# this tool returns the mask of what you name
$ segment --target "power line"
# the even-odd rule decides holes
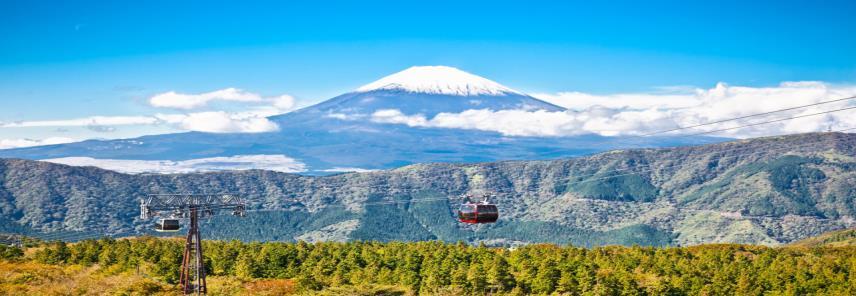
[[[631,135],[624,138],[616,138],[610,141],[606,141],[601,144],[611,144],[613,145],[622,143],[631,144],[631,139],[644,138],[655,135],[676,131],[689,129],[721,123],[733,121],[760,116],[768,115],[776,113],[795,110],[808,107],[837,102],[840,102],[854,99],[856,96],[848,97],[805,105],[792,107],[747,115],[710,122],[684,127],[680,127],[667,130],[658,131],[640,135]],[[697,134],[679,135],[677,136],[693,136],[713,133],[718,131],[712,131]],[[744,127],[776,122],[778,121],[772,121],[770,122],[760,123],[756,124],[736,127],[729,129],[736,129]],[[841,110],[836,110],[831,112],[843,111]]]
[[[711,122],[655,132],[642,135],[630,136],[633,137],[647,137],[652,135],[687,129],[732,121],[782,112],[831,103],[849,100],[856,98],[856,96],[849,97],[826,101],[805,105],[792,107],[748,115]],[[856,109],[856,105],[852,107],[844,108],[804,115],[796,116],[749,124],[728,128],[685,135],[681,136],[692,136],[701,135],[730,130],[778,122],[807,117],[849,110]],[[387,188],[387,185],[378,185],[376,186],[346,186],[349,188]],[[841,132],[855,129],[838,130]],[[626,141],[626,138],[614,142]],[[331,189],[328,187],[323,187],[320,189]],[[176,194],[163,194],[167,196]]]
[[[660,169],[678,166],[687,164],[687,162],[682,162],[650,169],[623,174],[613,175],[567,183],[561,184],[566,186],[569,185],[615,178],[625,176],[642,174],[641,173],[654,171]],[[744,153],[716,158],[719,160],[734,158],[751,155],[769,153],[772,151],[766,150],[764,151],[759,151],[748,153]],[[376,205],[400,203],[418,202],[421,199],[409,199],[411,200],[389,201],[370,203],[363,203],[367,205]],[[818,143],[805,143],[800,145],[777,148],[777,150],[792,150],[796,148],[801,148],[818,145]],[[443,200],[450,199],[447,197],[443,198],[431,198],[423,199],[426,201]],[[841,130],[835,132],[838,132],[852,130],[856,129],[855,127]],[[578,176],[564,178],[560,180],[565,180],[577,177]],[[711,161],[704,159],[700,159],[696,162],[707,161]],[[722,152],[715,152],[710,154],[721,153]],[[337,206],[344,206],[342,205],[334,205]],[[331,205],[327,206],[331,208]]]
[[[87,234],[62,234],[54,236],[47,235],[48,240],[53,240],[76,241],[100,237],[119,237],[128,234],[138,234],[141,232],[132,231],[115,234],[111,234],[95,232]],[[399,200],[392,200],[362,203],[357,206],[377,206],[399,204],[420,203],[424,202],[443,201],[453,200],[455,197],[446,196],[438,197],[417,199]],[[687,164],[687,161],[666,166],[623,174],[606,176],[599,178],[589,179],[566,183],[561,184],[566,186],[574,184],[596,181],[625,176],[634,175],[674,166]],[[772,153],[768,150],[725,156],[716,159],[719,160],[764,153]],[[818,143],[805,143],[800,145],[777,148],[777,150],[784,150],[814,146],[819,144]],[[246,212],[284,212],[290,210],[284,209],[257,209],[253,210],[246,210]],[[328,205],[324,207],[345,207],[348,205],[340,204]],[[744,216],[741,218],[771,218],[764,216]],[[681,211],[713,211],[711,210],[687,209],[681,209]],[[833,132],[841,132],[845,131],[856,130],[856,128],[848,128],[835,131]],[[710,161],[705,159],[700,159],[696,162],[706,161]],[[200,207],[203,211],[206,207]]]
[[[639,136],[640,137],[709,125],[742,119],[798,109],[823,104],[847,100],[856,98],[855,96],[835,100],[771,111],[713,122],[691,126],[657,132]],[[856,109],[856,106],[853,107],[843,108],[810,114],[803,115],[749,124],[723,129],[687,135],[688,136],[707,134],[722,131],[730,130],[759,125],[825,114],[853,109]],[[449,200],[450,196],[441,198],[416,199],[404,200],[396,200],[366,203],[360,204],[365,206],[378,205],[384,205],[400,203],[411,203],[423,201],[436,201]],[[57,233],[40,236],[47,239],[79,237],[86,238],[102,235],[100,233],[86,234],[58,234]],[[575,183],[589,182],[618,177],[639,174],[645,172],[653,171],[655,169],[651,169],[631,173],[607,176],[601,178],[581,180]],[[348,186],[348,188],[389,188],[389,186]],[[285,210],[265,209],[258,210],[247,210],[252,212],[261,211],[283,211]],[[837,132],[842,132],[856,129],[855,127],[834,131]],[[118,235],[134,233],[136,232],[128,232],[119,234],[107,235],[114,237]],[[785,147],[782,149],[792,149],[795,147],[802,147],[806,145],[800,145],[798,146]],[[718,159],[739,157],[741,155],[732,155]],[[745,154],[748,155],[768,152],[770,151],[764,151]],[[583,176],[574,176],[566,179],[574,178],[578,178]],[[735,150],[749,149],[751,147],[747,147]],[[718,151],[710,154],[719,153],[723,153],[723,151]],[[602,174],[605,172],[599,172],[591,175]],[[395,189],[405,191],[412,189]],[[574,184],[574,182],[563,184],[565,185]],[[338,205],[328,205],[329,207]]]
[[[856,96],[849,97],[806,105],[793,107],[744,116],[691,126],[668,130],[651,133],[643,135],[639,135],[634,137],[645,137],[657,134],[709,125],[731,121],[780,112],[793,110],[824,104],[849,100],[856,98]],[[813,116],[849,110],[856,109],[856,105],[851,107],[843,108],[821,112],[784,118],[749,124],[728,128],[721,129],[686,135],[682,136],[692,136],[701,135],[730,130],[778,122]],[[835,132],[842,132],[856,129],[856,128],[848,128],[850,129],[839,130]],[[592,175],[600,174],[604,172],[593,173]],[[622,171],[627,169],[618,169]],[[722,153],[721,152],[713,152],[715,153]]]
[[[780,145],[774,142],[763,146],[757,147],[750,146],[746,146],[738,148],[708,152],[709,153],[696,154],[692,159],[698,159],[709,155],[726,153],[731,151],[735,151],[752,149],[753,150],[766,149]],[[641,167],[649,167],[654,166],[650,164],[648,165],[638,166],[632,167],[628,167],[604,171],[599,171],[594,173],[583,175],[576,175],[572,177],[564,178],[567,179],[575,178],[598,175],[601,175],[612,172],[626,171],[635,169]],[[850,128],[833,131],[830,132],[843,132],[852,130],[856,130],[856,128]],[[783,147],[779,149],[792,149],[798,147],[802,147],[806,145],[795,145],[797,146]],[[720,143],[721,144],[729,143],[730,142]]]
[[[707,152],[708,153],[695,154],[692,159],[698,159],[709,155],[722,154],[734,151],[748,150],[750,149],[755,150],[771,148],[781,144],[773,142],[762,146],[745,146],[737,148],[722,150]],[[628,171],[642,167],[650,167],[654,165],[652,164],[638,166],[618,168],[604,171],[598,171],[593,173],[573,176],[575,178],[599,175],[612,172]],[[733,143],[731,142],[718,143],[722,144]],[[792,149],[793,147],[787,147]],[[661,148],[655,148],[659,150]]]
[[[418,199],[392,200],[373,202],[367,202],[358,204],[358,206],[372,206],[381,205],[400,204],[450,200],[455,198],[447,196],[445,197],[438,197]],[[596,181],[632,175],[637,175],[646,172],[687,164],[687,162],[682,162],[650,169],[623,174],[606,176],[598,178],[582,180],[574,182],[560,184],[566,186],[574,184]],[[772,152],[769,150],[744,153],[717,158],[719,160],[734,158],[757,154],[770,153]],[[785,147],[781,147],[775,150],[792,150],[796,148],[801,148],[811,146],[817,146],[819,143],[805,143],[800,145]],[[248,212],[261,212],[288,211],[284,209],[259,209],[255,210],[248,210]],[[325,208],[332,207],[347,207],[347,205],[339,204],[333,205],[326,205]],[[559,180],[565,180],[580,177],[575,175],[574,177],[564,178]],[[710,160],[699,159],[698,162]]]
[[[708,155],[723,154],[733,151],[750,150],[765,150],[780,145],[780,143],[773,142],[760,146],[747,146],[731,149],[715,151],[694,155],[693,159],[699,159]],[[361,189],[359,188],[372,189],[376,188],[381,189],[386,189],[398,191],[420,191],[425,190],[420,188],[393,188],[389,185],[373,185],[369,186],[355,185],[348,186],[343,184],[344,188],[342,189]],[[599,171],[589,174],[575,175],[561,179],[560,180],[607,174],[608,173],[626,171],[637,169],[641,167],[650,167],[654,165],[645,165],[639,166],[621,168],[603,171]],[[783,147],[778,149],[791,149],[805,146],[805,144],[795,146]],[[856,128],[850,128],[839,130],[832,132],[842,132],[856,129]],[[733,158],[735,155],[733,155],[719,159]],[[320,189],[332,189],[331,187],[325,186]],[[766,151],[747,154],[749,155],[759,153],[763,153]],[[737,154],[736,156],[739,156],[743,154]]]
[[[718,132],[748,127],[778,122],[790,120],[807,117],[820,115],[837,112],[854,109],[856,109],[856,105],[852,107],[850,107],[832,110],[821,112],[803,115],[795,116],[773,120],[756,123],[750,124],[734,127],[710,131],[687,135],[687,136],[691,136],[707,134]]]
[[[849,100],[856,98],[856,96],[852,96],[850,97],[843,98],[832,100],[824,101],[816,103],[805,105],[792,107],[759,113],[747,115],[739,117],[726,119],[683,127],[676,128],[672,129],[659,131],[641,135],[639,136],[643,137],[675,131],[705,126],[748,118],[772,114],[780,112],[789,111],[809,107],[825,104]]]
[[[364,206],[387,205],[393,204],[412,203],[449,200],[454,198],[446,196],[447,197],[440,197],[419,199],[395,200],[362,203],[358,205]],[[102,236],[102,233],[86,233],[76,234],[72,232],[64,234],[60,233],[43,235],[38,237],[46,238],[47,240],[64,239],[78,240]],[[685,162],[665,166],[624,174],[605,176],[600,178],[581,180],[576,182],[564,183],[565,186],[569,185],[608,179],[613,178],[631,175],[635,175],[660,169],[686,164]],[[720,160],[770,152],[769,150],[747,153],[743,153],[717,158]],[[805,143],[801,145],[792,146],[777,148],[784,150],[806,147],[810,145],[817,145],[817,143]],[[248,212],[267,212],[288,211],[285,209],[259,209],[255,210],[248,210]],[[131,234],[136,232],[127,232],[125,233],[106,235],[113,237],[120,236],[124,234]],[[856,130],[856,128],[848,128],[834,131],[835,132],[840,132]],[[337,205],[328,205],[325,207],[345,207],[346,205],[339,204]],[[706,154],[720,154],[724,151],[718,151]],[[583,177],[587,175],[569,177],[564,179]],[[732,149],[732,151],[753,148],[753,147],[738,149]],[[699,161],[711,161],[706,159],[699,159]]]
[[[360,203],[359,206],[372,206],[381,205],[402,204],[426,202],[438,201],[442,201],[454,199],[454,197],[450,197],[441,197],[417,199],[398,200],[394,200]],[[566,185],[582,183],[632,175],[637,175],[646,172],[653,171],[657,169],[651,169],[624,174],[607,176],[599,178],[583,180],[575,182],[565,183],[561,185]],[[734,155],[719,158],[716,160],[719,160],[757,154],[770,153],[770,151],[760,151],[756,152]],[[248,210],[248,212],[269,212],[288,211],[284,209],[260,209],[256,210]],[[817,145],[817,143],[806,143],[801,145],[786,147],[782,147],[779,149],[791,149]],[[339,204],[335,205],[328,205],[324,208],[333,207],[345,207],[348,205]],[[659,169],[676,166],[677,164],[656,168]],[[708,210],[685,209],[689,211],[710,211]],[[852,130],[856,128],[851,128],[848,129],[838,131]],[[686,164],[685,162],[680,164]]]
[[[682,162],[650,169],[625,174],[611,175],[593,179],[589,179],[563,184],[567,185],[595,181],[637,174],[676,166],[685,164],[688,162]],[[700,158],[707,155],[717,154],[721,154],[732,151],[751,149],[755,150],[777,145],[775,142],[762,147],[744,147],[722,151],[716,151],[698,155],[694,157],[700,161],[711,161],[709,160]],[[632,168],[625,168],[606,171],[602,171],[591,174],[570,176],[565,178],[559,179],[559,181],[589,176],[600,175],[612,172],[624,171],[637,168],[639,166]],[[719,160],[734,158],[757,154],[768,153],[772,152],[764,148],[763,151],[759,151],[748,153],[742,153],[716,158]],[[408,199],[410,200],[372,202],[368,203],[362,203],[359,205],[379,205],[414,202],[421,199]],[[817,143],[806,143],[800,145],[776,148],[776,150],[791,150],[812,145],[817,145]],[[385,188],[389,189],[389,185],[381,185],[377,186],[347,186],[347,188]],[[421,191],[425,189],[400,188],[395,191]],[[438,200],[451,199],[448,197],[442,198],[430,198],[424,200]],[[856,128],[849,128],[835,131],[836,132],[842,132],[856,129]],[[329,205],[326,207],[335,207],[343,205]],[[270,211],[268,210],[251,210],[254,211]],[[645,167],[653,167],[653,165],[642,166]],[[326,190],[330,187],[324,187]]]
[[[655,171],[658,169],[668,168],[686,164],[687,163],[677,163],[661,167],[644,170],[623,174],[606,176],[598,178],[592,179],[581,180],[577,182],[565,183],[564,185],[576,184],[595,181],[608,179],[625,176],[633,175],[637,175],[646,172],[650,172]],[[769,153],[771,151],[760,151],[751,153],[734,155],[718,158],[717,160],[727,159],[732,158],[736,158],[742,156],[754,155],[755,154]],[[805,145],[801,145],[790,147],[785,147],[779,148],[782,150],[789,150],[795,147],[801,147],[810,146],[807,144],[803,144]],[[811,145],[816,144],[815,142]]]

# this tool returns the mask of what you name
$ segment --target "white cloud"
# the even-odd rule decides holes
[[[579,92],[560,92],[556,94],[537,93],[532,96],[550,103],[573,110],[584,110],[592,107],[599,106],[609,108],[623,108],[636,109],[659,108],[683,108],[697,105],[700,101],[695,94],[646,94],[642,93],[636,94],[631,93],[627,94],[596,95]]]
[[[184,115],[162,115],[159,117],[168,122],[173,123],[185,130],[218,133],[251,133],[270,132],[279,130],[278,125],[264,117],[247,114],[237,114],[220,111],[214,111],[210,112],[203,112],[191,113]]]
[[[431,126],[423,114],[407,115],[403,114],[400,110],[394,109],[382,109],[374,112],[371,116],[372,121],[381,123],[404,124],[410,126]]]
[[[396,109],[377,110],[371,117],[372,122],[402,124],[414,127],[454,128],[493,131],[510,136],[567,136],[593,133],[606,136],[623,135],[635,135],[710,122],[847,97],[856,95],[856,87],[831,85],[819,82],[787,82],[775,87],[756,88],[748,87],[734,87],[720,83],[716,87],[706,90],[698,89],[682,94],[624,94],[601,96],[577,93],[560,93],[556,95],[538,95],[552,103],[572,109],[564,112],[552,112],[541,110],[503,110],[473,109],[458,113],[441,113],[430,119],[420,114],[407,115]],[[817,116],[715,133],[719,135],[738,138],[825,130],[830,125],[833,129],[856,127],[856,109]],[[680,131],[687,134],[710,131],[779,118],[804,115],[856,105],[856,100],[837,102],[765,116]]]
[[[292,96],[285,94],[279,96],[269,97],[264,97],[258,94],[235,88],[228,88],[199,94],[187,94],[170,91],[152,96],[149,100],[149,104],[154,107],[161,108],[170,108],[188,110],[197,109],[208,106],[212,102],[216,101],[237,102],[256,107],[260,107],[266,110],[276,110],[277,114],[289,111],[295,108],[295,100]]]
[[[183,94],[172,91],[154,96],[149,101],[152,106],[182,109],[194,109],[207,106],[210,101],[227,101],[248,103],[244,111],[229,112],[218,110],[180,114],[158,114],[154,116],[164,122],[176,125],[176,127],[183,130],[219,133],[249,133],[270,132],[279,130],[278,125],[266,118],[293,110],[296,105],[294,97],[286,94],[273,97],[266,97],[253,93],[234,88],[229,88],[220,90],[198,94]]]
[[[192,109],[205,106],[210,102],[215,100],[241,102],[259,102],[263,100],[260,95],[235,88],[227,88],[225,89],[198,94],[187,94],[171,91],[155,95],[149,99],[149,104],[155,107],[160,107],[182,109]]]
[[[293,97],[289,95],[283,95],[276,97],[270,99],[273,103],[273,107],[274,107],[281,110],[290,110],[294,108],[296,104],[295,101],[294,97]]]
[[[31,139],[0,139],[0,149],[4,149],[19,148],[36,146],[49,145],[62,144],[76,141],[74,139],[63,137],[51,137],[44,139],[39,140]]]
[[[324,117],[337,119],[341,120],[350,121],[362,119],[366,118],[367,116],[366,114],[356,113],[352,114],[342,113],[335,113],[331,112],[324,115]]]
[[[295,99],[289,95],[282,95],[274,97],[263,97],[257,94],[234,88],[228,88],[200,94],[183,94],[172,91],[156,95],[150,98],[149,103],[153,106],[188,110],[207,106],[211,101],[226,101],[246,103],[236,111],[211,110],[183,113],[160,113],[149,116],[94,116],[81,118],[57,120],[41,120],[0,123],[0,128],[55,127],[86,127],[93,131],[100,132],[107,132],[116,131],[115,126],[128,126],[165,125],[180,130],[219,133],[253,133],[277,131],[279,127],[273,122],[265,118],[291,111],[296,107]]]
[[[371,169],[367,169],[351,167],[335,167],[333,168],[321,170],[319,171],[326,172],[338,173],[343,172],[360,172],[358,173],[365,172],[372,172],[377,171],[379,170]]]
[[[134,174],[143,173],[158,173],[167,174],[214,171],[231,170],[241,170],[260,169],[291,173],[305,172],[308,166],[299,161],[284,155],[237,155],[226,157],[213,157],[178,161],[164,160],[135,160],[113,159],[99,159],[88,157],[69,157],[41,160],[48,162],[76,166],[92,166],[115,171]]]
[[[112,126],[94,125],[90,125],[86,127],[86,128],[92,131],[100,133],[111,133],[116,131],[116,128]]]
[[[148,116],[94,116],[82,118],[61,120],[24,121],[7,123],[0,125],[0,127],[60,127],[83,126],[105,126],[128,125],[148,125],[158,123],[158,119]]]
[[[406,115],[397,110],[381,110],[372,115],[372,122],[403,124],[414,127],[455,128],[494,131],[510,136],[568,136],[592,133],[599,133],[605,135],[616,135],[623,130],[643,124],[651,125],[662,119],[663,115],[657,112],[643,111],[618,112],[608,109],[598,108],[585,112],[554,112],[542,110],[531,111],[523,110],[503,110],[497,111],[486,109],[467,110],[460,113],[441,113],[429,120],[420,114],[414,115]]]
[[[181,130],[220,133],[253,133],[277,131],[278,125],[265,117],[277,114],[274,110],[264,109],[233,113],[222,111],[198,112],[183,114],[157,114],[153,116],[96,116],[84,118],[64,120],[36,121],[26,121],[0,124],[4,128],[43,127],[67,127],[82,126],[90,128],[99,127],[101,131],[116,130],[111,126],[126,125],[169,125]]]

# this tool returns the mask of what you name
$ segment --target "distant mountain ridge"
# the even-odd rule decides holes
[[[408,119],[397,115],[430,118],[442,113],[459,113],[469,110],[540,110],[557,112],[565,109],[514,90],[495,82],[451,67],[424,66],[410,68],[370,83],[356,90],[302,109],[268,118],[280,128],[277,132],[228,134],[193,132],[146,136],[133,139],[113,140],[92,140],[67,144],[0,150],[0,157],[39,160],[51,159],[57,163],[93,165],[127,172],[134,171],[123,168],[148,168],[153,173],[239,169],[251,167],[316,175],[337,172],[388,169],[416,163],[437,162],[478,162],[510,160],[550,159],[575,156],[628,147],[664,147],[718,142],[725,139],[708,137],[657,137],[637,138],[605,137],[591,134],[563,137],[510,137],[497,132],[407,125]]]
[[[317,177],[256,170],[197,174],[153,175],[129,175],[88,167],[74,167],[33,161],[9,159],[0,160],[0,216],[6,231],[36,230],[41,231],[90,231],[113,233],[150,228],[152,222],[138,220],[138,199],[145,193],[204,192],[230,192],[244,195],[252,201],[251,209],[266,209],[243,218],[220,217],[205,224],[207,238],[258,240],[438,240],[508,245],[538,242],[569,243],[580,245],[626,244],[657,245],[687,245],[716,242],[751,243],[773,245],[787,243],[832,230],[856,226],[856,134],[812,133],[678,148],[611,151],[586,157],[552,160],[492,162],[465,164],[436,163],[411,165],[391,170]],[[493,191],[502,216],[498,224],[472,227],[456,223],[453,212],[458,202],[445,197]]]
[[[851,228],[829,232],[816,236],[807,238],[790,244],[790,246],[807,247],[841,247],[856,246],[856,228]]]

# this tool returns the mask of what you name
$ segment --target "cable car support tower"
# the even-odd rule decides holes
[[[246,203],[240,196],[226,194],[158,194],[148,196],[141,200],[141,219],[145,219],[162,214],[189,219],[189,222],[179,282],[184,294],[194,294],[198,295],[207,294],[206,278],[199,226],[199,219],[213,216],[222,211],[230,211],[233,215],[241,217],[245,215]]]

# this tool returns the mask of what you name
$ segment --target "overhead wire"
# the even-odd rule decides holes
[[[754,117],[789,111],[825,104],[844,101],[856,98],[856,96],[850,97],[781,109],[743,116],[715,121],[706,123],[660,131],[634,136],[637,137],[644,137],[716,124],[739,120]],[[794,116],[761,122],[747,124],[734,127],[720,129],[685,135],[682,136],[692,136],[708,134],[771,123],[779,122],[801,118],[826,114],[854,109],[856,109],[856,105],[852,107],[842,108],[809,114]],[[441,198],[412,199],[404,200],[395,200],[374,202],[362,203],[363,206],[396,204],[399,203],[406,203],[449,200],[449,197]],[[575,183],[588,182],[644,173],[656,170],[650,169],[625,174],[611,175],[598,178],[581,180]],[[73,237],[75,235],[69,234],[48,234],[43,236],[48,239]],[[350,188],[389,188],[389,186],[371,186],[363,187],[347,186]],[[265,209],[257,210],[245,210],[246,212],[265,211],[278,211],[274,209],[269,210]],[[855,127],[836,131],[837,132],[842,132],[856,129]],[[749,155],[760,153],[769,153],[769,151],[762,151],[746,154]],[[741,155],[730,155],[719,159],[736,157]],[[605,172],[597,172],[591,175],[603,174]],[[579,178],[583,176],[574,176],[569,178]],[[562,184],[567,186],[575,182]],[[796,146],[791,146],[786,149],[792,149]],[[722,153],[722,150],[714,153]],[[407,191],[403,189],[395,189],[398,190]],[[80,237],[85,237],[85,235],[81,235]]]
[[[50,233],[35,237],[49,241],[57,240],[70,241],[76,241],[101,237],[119,237],[128,234],[139,234],[135,231],[116,234],[100,233],[86,233],[76,234],[72,232],[55,234]],[[360,203],[359,206],[373,206],[414,203],[452,200],[456,197],[443,196],[445,197],[440,197],[416,199],[393,200],[370,202]],[[619,177],[639,174],[678,165],[686,165],[688,162],[682,162],[647,170],[637,171],[625,174],[611,175],[598,178],[581,180],[574,182],[563,183],[564,186]],[[772,152],[768,150],[763,151],[757,151],[749,153],[734,154],[717,158],[716,161],[750,155],[768,153]],[[804,143],[799,145],[778,148],[777,150],[792,150],[796,148],[801,148],[819,144],[817,143]],[[288,209],[249,209],[244,212],[274,212],[289,211]],[[348,205],[339,204],[334,205],[328,205],[324,207],[345,207]],[[834,131],[832,132],[842,132],[856,129],[856,128],[848,128]],[[209,208],[203,206],[196,209],[205,210]],[[699,159],[699,161],[712,161],[709,159]],[[722,153],[721,151],[716,153]]]
[[[388,205],[393,204],[412,203],[436,201],[440,201],[454,199],[453,197],[439,197],[437,198],[410,199],[360,203],[360,206]],[[670,165],[658,167],[658,168],[617,175],[611,175],[598,178],[581,180],[575,182],[563,183],[564,186],[613,178],[632,175],[637,175],[642,173],[675,166],[678,165],[686,165],[687,161]],[[716,161],[744,156],[759,154],[768,154],[772,151],[767,150],[763,151],[757,151],[749,153],[745,153],[734,155],[734,154],[717,158]],[[800,145],[777,148],[777,150],[792,150],[796,148],[802,148],[810,146],[818,146],[818,143],[805,143]],[[253,212],[258,211],[262,212],[281,211],[276,209],[262,209],[258,210],[248,210],[248,212]],[[339,204],[337,205],[328,205],[324,207],[345,207],[346,205]],[[849,128],[835,131],[833,132],[842,132],[856,129],[856,128]],[[708,154],[720,154],[723,152],[719,151]],[[712,161],[708,159],[701,159],[698,161]]]
[[[728,122],[743,119],[799,109],[804,108],[849,100],[856,99],[856,95],[843,98],[804,105],[786,108],[754,114],[731,118],[700,124],[672,129],[659,131],[641,135],[632,135],[629,137],[646,137],[659,134],[688,129],[720,123]],[[737,129],[754,126],[808,117],[849,110],[856,109],[856,106],[842,108],[809,114],[794,116],[761,122],[746,124],[738,126],[697,133],[684,135],[680,136],[692,136],[708,134],[724,131]],[[387,185],[365,186],[357,186],[349,185],[348,188],[377,188],[388,187]],[[837,132],[849,131],[853,129],[838,130]],[[750,148],[737,148],[740,149],[752,149]]]
[[[854,109],[856,109],[856,105],[851,107],[843,108],[832,110],[803,115],[795,116],[773,120],[755,123],[734,127],[714,130],[691,134],[686,136],[692,136],[708,134],[748,127],[766,124],[784,121],[813,116],[821,115],[826,114],[843,111]]]
[[[776,142],[771,142],[759,147],[757,146],[747,146],[731,149],[713,151],[694,155],[693,159],[697,159],[716,154],[724,154],[732,151],[749,150],[755,150],[774,149],[781,144]],[[641,165],[630,167],[619,168],[605,171],[598,171],[590,174],[570,176],[564,179],[569,179],[583,177],[598,175],[602,175],[613,172],[628,171],[640,168],[641,167],[650,167],[654,164],[648,164],[646,165]],[[804,146],[805,145],[798,145],[794,146],[783,147],[779,149],[791,149]],[[843,132],[856,129],[856,128],[849,128],[833,131],[830,132]],[[766,151],[761,151],[759,153],[763,153]],[[727,144],[727,142],[719,144]],[[773,136],[775,137],[780,137],[781,136]]]
[[[358,206],[369,206],[425,202],[451,200],[459,198],[455,196],[446,196],[444,197],[438,197],[415,199],[388,200],[371,202],[363,202],[358,204]],[[563,183],[561,185],[569,185],[608,179],[632,175],[637,175],[646,172],[672,167],[679,165],[685,165],[692,162],[681,162],[652,169],[633,172],[631,173],[605,176],[597,178]],[[699,159],[698,162],[707,161],[721,161],[721,160],[748,156],[758,154],[770,154],[772,151],[768,150],[756,151],[749,153],[732,154],[727,156],[719,157],[714,160],[708,159]],[[782,147],[778,148],[773,151],[784,150],[792,151],[797,148],[804,148],[809,146],[822,147],[824,146],[811,142],[794,146]],[[249,210],[245,210],[245,212],[265,212],[290,211],[287,209],[253,209]],[[325,208],[332,207],[348,207],[348,205],[340,204],[329,204],[324,206]],[[420,189],[416,191],[424,191]],[[851,130],[856,128],[846,129]],[[721,151],[716,153],[721,153]]]
[[[383,205],[402,204],[426,202],[453,200],[455,197],[444,196],[446,197],[440,197],[416,199],[390,200],[384,201],[358,203],[358,206],[374,206]],[[562,185],[568,186],[568,185],[588,182],[602,180],[624,176],[635,175],[656,170],[657,169],[651,169],[624,174],[612,175],[598,178],[582,180],[575,182],[563,183]],[[757,154],[768,154],[772,151],[756,151],[756,152],[725,156],[715,159],[718,161],[723,159],[736,158],[741,156],[745,156]],[[818,146],[818,143],[805,143],[800,145],[779,148],[779,150],[792,150],[796,148],[802,148],[812,146]],[[290,211],[286,209],[258,209],[254,210],[246,210],[246,212],[269,212]],[[336,207],[346,207],[349,205],[339,204],[333,205],[326,205],[325,208]],[[836,131],[837,132],[851,130],[856,129],[856,128],[851,128],[847,129]],[[686,165],[688,162],[682,162],[681,165]],[[669,167],[669,166],[656,168],[659,169]],[[701,161],[711,161],[709,160],[698,160]]]
[[[559,185],[567,186],[581,183],[597,181],[625,176],[636,175],[646,172],[656,171],[655,170],[668,168],[694,162],[688,162],[684,162],[663,166],[646,170],[642,170],[624,174],[610,175],[602,177],[563,183]],[[455,197],[441,197],[416,199],[391,200],[359,203],[360,206],[369,206],[384,205],[440,201],[455,199]],[[758,154],[770,154],[771,150],[764,150],[762,151],[756,151],[749,153],[738,153],[716,158],[715,161],[722,161],[722,160]],[[792,151],[797,148],[802,148],[810,146],[816,146],[819,144],[810,142],[794,146],[780,147],[772,151],[783,150],[788,150]],[[244,212],[264,212],[289,211],[286,209],[251,209]],[[721,154],[725,151],[717,151],[703,154],[703,155],[716,154]],[[346,205],[340,204],[335,205],[328,205],[324,207],[345,207]],[[856,128],[849,128],[835,131],[833,132],[842,132],[856,129]],[[568,178],[578,178],[591,175],[575,175]],[[710,159],[700,159],[698,161],[710,162],[715,160]],[[210,208],[202,207],[196,207],[200,210],[206,210]],[[772,143],[767,145],[772,147],[776,143]],[[409,191],[405,189],[395,189],[401,191]],[[731,151],[742,150],[746,149],[732,149]],[[220,206],[213,206],[212,209]],[[603,174],[602,171],[597,174]],[[420,191],[423,189],[415,189]],[[387,186],[379,186],[382,187],[389,187]]]
[[[847,97],[831,100],[824,101],[816,103],[780,109],[776,110],[753,114],[709,122],[688,126],[665,130],[639,135],[640,136],[645,137],[653,135],[694,128],[716,124],[739,120],[744,119],[772,114],[782,112],[795,110],[810,107],[849,100],[856,98],[856,96]]]

